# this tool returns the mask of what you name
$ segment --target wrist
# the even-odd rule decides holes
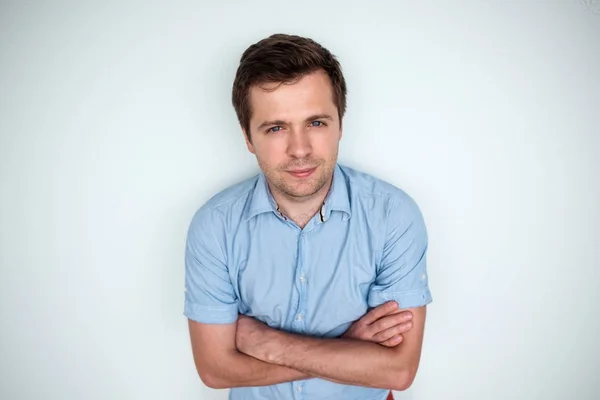
[[[266,336],[264,354],[265,358],[263,361],[273,364],[279,365],[283,351],[284,343],[283,344],[284,334],[276,329],[268,329],[265,333]]]

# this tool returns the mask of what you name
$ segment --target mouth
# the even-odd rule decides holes
[[[293,176],[297,178],[305,178],[310,176],[315,171],[317,167],[312,167],[314,168],[308,168],[291,170],[287,171],[286,172]]]

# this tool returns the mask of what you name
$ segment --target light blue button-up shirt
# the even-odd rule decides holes
[[[338,164],[335,169],[331,188],[321,209],[303,229],[277,212],[277,207],[262,173],[257,176],[226,189],[212,198],[197,211],[190,225],[186,246],[185,303],[184,315],[195,321],[212,324],[234,323],[239,313],[253,317],[276,329],[318,337],[333,338],[341,335],[371,308],[393,299],[403,308],[422,306],[432,302],[426,268],[427,232],[421,212],[413,199],[400,189],[372,176]],[[268,386],[231,389],[229,398],[233,400],[282,399],[315,400],[319,399],[370,400],[384,400],[390,391],[335,383],[320,379],[310,379]]]

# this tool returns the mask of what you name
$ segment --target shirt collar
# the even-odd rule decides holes
[[[348,220],[351,215],[349,196],[348,184],[340,165],[336,164],[333,175],[332,184],[329,192],[325,199],[323,208],[321,210],[324,221],[328,220],[332,211],[343,211],[346,215]],[[264,173],[261,171],[258,176],[256,185],[251,196],[250,204],[245,215],[245,221],[259,214],[267,212],[277,212],[277,205],[271,193]]]
[[[257,182],[251,195],[250,204],[246,211],[245,220],[248,220],[257,215],[262,213],[274,211],[276,210],[277,206],[270,191],[266,178],[263,172],[261,171],[258,176]]]
[[[322,209],[325,222],[329,219],[332,211],[343,211],[346,215],[346,219],[351,218],[350,195],[347,180],[340,165],[336,164],[334,171],[331,188],[325,199],[324,206]]]

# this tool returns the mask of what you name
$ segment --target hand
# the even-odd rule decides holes
[[[398,305],[395,301],[389,301],[375,308],[353,323],[350,327],[341,337],[355,339],[377,343],[387,347],[394,347],[401,343],[403,339],[403,334],[409,331],[412,327],[412,312],[398,309]]]
[[[268,358],[269,352],[268,346],[274,342],[270,339],[275,331],[265,324],[254,318],[243,315],[239,315],[237,320],[236,341],[236,346],[239,351],[255,358],[268,361],[264,358]]]

